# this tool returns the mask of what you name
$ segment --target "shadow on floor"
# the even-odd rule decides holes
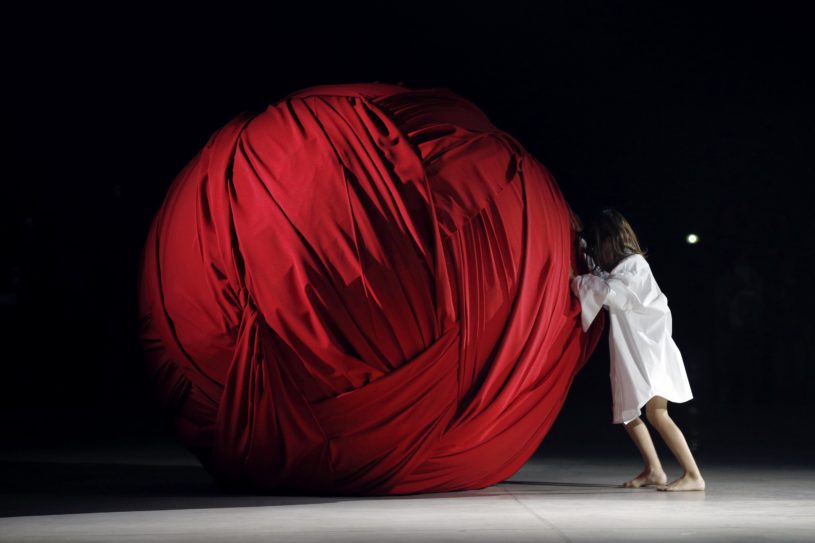
[[[201,466],[185,465],[147,465],[116,463],[105,463],[2,461],[0,465],[0,478],[3,482],[3,489],[0,495],[0,517],[134,511],[244,507],[262,507],[329,503],[370,499],[407,499],[491,497],[508,494],[513,486],[524,487],[522,493],[532,492],[538,494],[632,492],[618,485],[608,484],[522,480],[511,480],[483,489],[441,493],[414,494],[391,496],[336,496],[247,494],[227,493],[217,486],[212,478]]]
[[[353,498],[338,496],[281,496],[226,493],[217,486],[209,474],[201,466],[172,466],[111,463],[11,462],[0,462],[0,478],[3,482],[0,497],[0,517],[15,516],[179,509],[272,506],[334,502]]]
[[[607,489],[624,488],[620,485],[606,484],[562,482],[527,481],[524,480],[509,480],[502,484],[511,485],[524,485],[547,486],[578,488],[594,488],[601,489],[605,488]]]

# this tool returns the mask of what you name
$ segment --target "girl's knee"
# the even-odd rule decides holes
[[[627,428],[633,428],[643,423],[639,417],[634,417],[634,418],[627,421],[623,421],[623,426]]]
[[[669,417],[667,409],[663,407],[651,407],[650,404],[646,410],[646,415],[648,420],[653,426],[658,427],[668,420],[669,420]]]

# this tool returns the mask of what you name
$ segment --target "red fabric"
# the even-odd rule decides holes
[[[397,85],[370,83],[311,87],[289,95],[259,114],[238,116],[217,132],[175,179],[149,231],[141,264],[139,298],[142,336],[148,364],[164,406],[173,413],[178,436],[222,483],[272,490],[369,494],[396,494],[480,488],[500,482],[515,473],[536,450],[558,414],[574,376],[595,347],[605,323],[601,315],[587,335],[581,332],[579,303],[569,291],[569,265],[580,265],[574,248],[575,218],[549,172],[512,137],[494,126],[475,105],[444,88],[413,90]]]

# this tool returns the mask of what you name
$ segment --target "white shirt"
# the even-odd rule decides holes
[[[642,408],[655,394],[680,404],[693,398],[681,354],[672,337],[672,318],[667,299],[658,286],[647,261],[642,255],[634,253],[625,257],[609,272],[598,270],[592,273],[575,276],[571,283],[572,292],[581,300],[581,326],[586,332],[600,310],[605,307],[609,312],[610,322],[609,342],[613,411],[613,423],[627,423],[639,416]],[[585,255],[591,269],[593,263],[590,257]],[[581,239],[581,245],[585,246],[585,241]]]

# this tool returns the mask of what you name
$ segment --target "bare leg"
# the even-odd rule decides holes
[[[645,424],[638,417],[623,426],[637,447],[642,457],[645,464],[644,470],[635,478],[623,483],[622,487],[633,488],[638,488],[644,486],[665,484],[667,481],[667,476],[663,470],[653,443]]]
[[[646,406],[646,413],[649,421],[657,430],[680,464],[684,471],[682,476],[666,486],[657,487],[661,490],[674,491],[689,490],[705,490],[705,482],[701,475],[685,439],[681,431],[669,416],[667,410],[667,399],[655,395]]]

